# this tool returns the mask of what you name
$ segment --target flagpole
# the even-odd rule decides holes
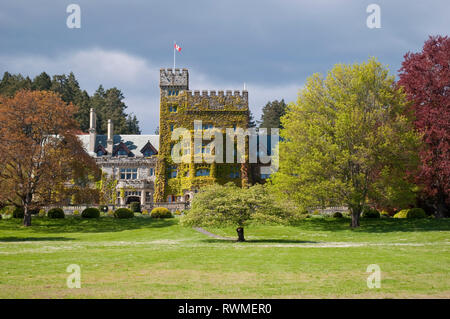
[[[176,57],[175,59],[176,55],[175,48],[176,41],[174,41],[173,51],[174,53],[174,61],[173,72],[175,72],[175,65],[176,59],[175,61]]]

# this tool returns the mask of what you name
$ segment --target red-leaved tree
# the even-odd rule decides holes
[[[409,98],[412,102],[412,106],[415,113],[415,125],[417,129],[423,136],[424,148],[420,151],[421,165],[416,181],[423,185],[425,193],[432,200],[436,213],[436,217],[449,217],[450,195],[450,69],[450,38],[441,36],[430,36],[419,53],[406,53],[399,73],[399,84],[403,86]]]

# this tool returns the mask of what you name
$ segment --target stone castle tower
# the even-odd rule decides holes
[[[160,146],[156,171],[156,181],[154,198],[155,202],[178,201],[189,201],[197,190],[203,186],[214,183],[222,184],[231,181],[241,186],[249,184],[248,175],[248,159],[243,163],[239,162],[229,163],[219,163],[207,161],[194,161],[194,156],[199,153],[212,154],[218,150],[209,150],[207,145],[202,145],[201,149],[194,149],[194,121],[202,121],[202,130],[215,129],[220,128],[224,134],[226,128],[240,128],[247,129],[249,117],[248,92],[244,91],[194,91],[189,91],[189,74],[187,69],[160,69],[160,131],[159,142]],[[191,143],[181,152],[189,158],[187,162],[176,164],[171,157],[171,151],[175,141],[171,140],[172,132],[178,128],[185,128],[192,133]]]

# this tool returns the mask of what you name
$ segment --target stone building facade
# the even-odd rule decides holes
[[[202,186],[214,183],[234,182],[238,185],[245,185],[250,182],[248,161],[241,163],[212,163],[193,161],[197,153],[211,155],[217,150],[209,150],[206,145],[194,150],[193,137],[184,154],[190,159],[180,164],[174,163],[171,157],[171,150],[176,141],[172,141],[171,134],[176,128],[185,128],[191,132],[194,128],[194,121],[202,120],[202,131],[221,128],[225,134],[225,128],[247,128],[249,115],[248,91],[189,91],[189,74],[187,69],[160,69],[160,135],[115,135],[112,121],[108,121],[107,135],[96,134],[96,112],[91,108],[89,134],[79,136],[87,152],[92,156],[103,171],[117,180],[117,205],[125,205],[133,201],[139,201],[143,207],[150,209],[155,206],[165,206],[171,209],[183,209]]]

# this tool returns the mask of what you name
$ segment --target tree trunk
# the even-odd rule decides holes
[[[360,218],[361,210],[355,210],[357,209],[353,210],[352,209],[351,219],[352,217],[350,227],[352,228],[356,228],[360,226]]]
[[[31,227],[31,213],[29,209],[28,210],[28,205],[25,205],[24,208],[24,215],[23,226],[29,227],[30,225]]]
[[[239,242],[243,242],[245,241],[244,234],[244,229],[243,227],[239,227],[236,229],[238,237],[237,241]]]
[[[438,200],[437,204],[435,205],[436,209],[436,213],[435,217],[438,218],[444,218],[448,216],[448,207],[447,207],[445,199],[442,197],[441,196]]]

